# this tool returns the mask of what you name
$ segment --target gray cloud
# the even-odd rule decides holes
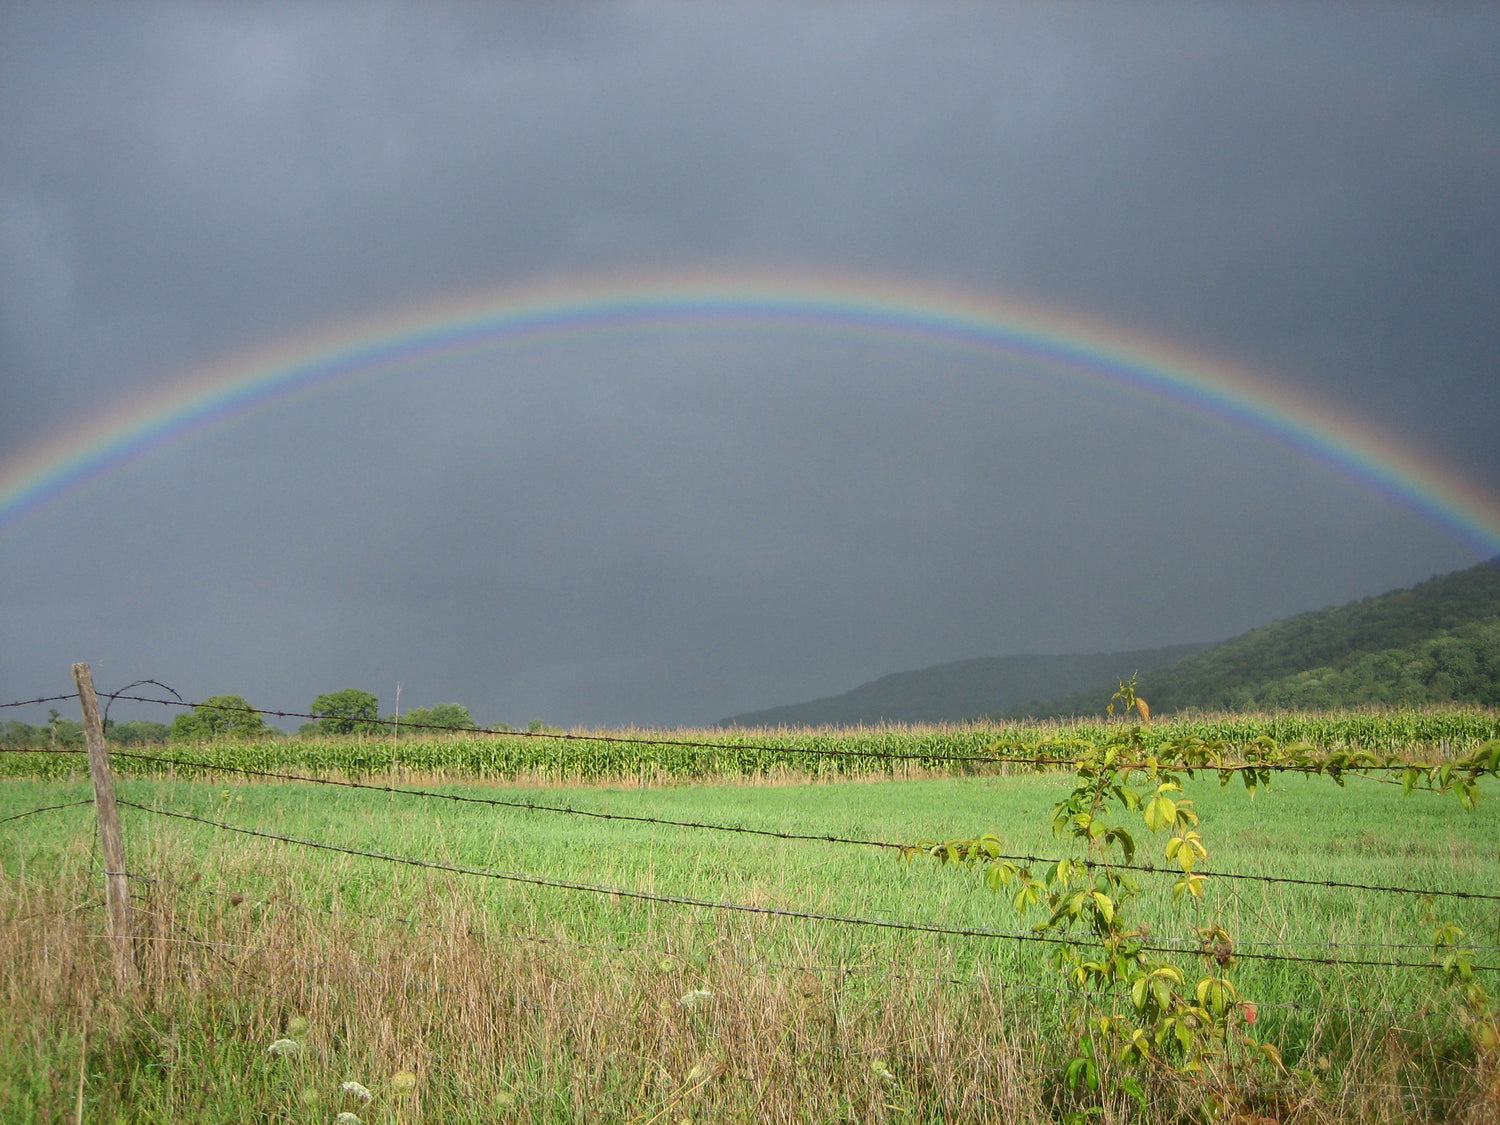
[[[673,267],[865,273],[1012,295],[1205,351],[1395,435],[1492,491],[1500,491],[1499,246],[1492,185],[1500,180],[1500,17],[1486,7],[1255,4],[1005,7],[922,5],[13,5],[0,12],[0,461],[30,443],[238,350],[464,289]],[[348,681],[424,703],[459,697],[488,719],[621,722],[695,721],[830,692],[897,668],[1001,652],[1135,647],[1220,637],[1281,614],[1380,591],[1478,558],[1450,531],[1260,435],[1171,406],[946,353],[818,336],[660,332],[498,354],[337,386],[176,444],[0,533],[0,695],[48,689],[74,658],[91,657],[122,682],[144,674],[289,707]]]

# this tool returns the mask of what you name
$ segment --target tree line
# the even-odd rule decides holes
[[[317,718],[301,725],[296,733],[305,736],[429,733],[431,727],[457,731],[479,729],[468,708],[460,703],[438,703],[431,707],[417,707],[403,715],[380,716],[378,697],[371,692],[351,688],[318,695],[307,710]],[[104,721],[106,740],[118,745],[131,745],[286,737],[286,733],[268,724],[241,694],[214,695],[175,717],[170,724],[151,720]],[[49,709],[49,721],[43,725],[12,721],[0,725],[0,745],[13,748],[70,748],[83,746],[82,721],[64,718],[57,709]],[[509,729],[503,723],[490,729]]]

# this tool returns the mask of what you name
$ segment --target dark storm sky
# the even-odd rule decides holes
[[[12,3],[0,8],[0,468],[233,353],[463,291],[677,270],[795,277],[834,274],[1025,301],[1213,356],[1400,442],[1494,494],[1500,484],[1500,10],[1491,5],[1255,4],[669,4],[511,5]],[[981,655],[1121,649],[1221,638],[1280,616],[1383,591],[1479,561],[1484,551],[1450,527],[1254,430],[1155,400],[915,344],[800,333],[659,331],[577,338],[341,384],[178,441],[0,530],[0,697],[68,691],[68,664],[89,659],[102,688],[153,676],[191,697],[238,691],[259,706],[298,711],[319,692],[357,685],[407,707],[460,700],[482,721],[678,725],[834,693],[892,671]]]

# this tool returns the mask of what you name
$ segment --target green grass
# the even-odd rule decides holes
[[[891,931],[654,903],[466,876],[293,847],[125,808],[129,868],[138,874],[146,987],[123,997],[108,986],[91,809],[74,807],[0,824],[0,916],[5,922],[0,1108],[4,1121],[70,1120],[82,1058],[88,1120],[330,1121],[343,1108],[372,1120],[1049,1120],[1062,1113],[1059,979],[1038,943]],[[971,870],[900,860],[884,849],[782,840],[470,805],[304,784],[122,777],[121,799],[344,846],[662,893],[797,910],[1021,931],[1028,925]],[[1363,780],[1290,777],[1254,797],[1207,780],[1190,783],[1212,869],[1492,893],[1500,889],[1500,793],[1489,781],[1475,813],[1446,797]],[[1242,993],[1262,1006],[1258,1029],[1321,1079],[1300,1120],[1440,1120],[1462,1111],[1474,1060],[1435,972],[1243,961],[1233,971]],[[1072,780],[1062,774],[765,784],[527,788],[435,781],[443,790],[619,813],[901,842],[995,831],[1015,854],[1067,855],[1046,825]],[[1222,921],[1246,950],[1383,960],[1427,960],[1431,910],[1465,928],[1479,964],[1500,963],[1496,904],[1211,879],[1205,901],[1173,906],[1169,876],[1144,875],[1132,910],[1158,940],[1188,936],[1190,924]],[[0,814],[89,796],[85,781],[12,779],[0,784]],[[301,1015],[306,1056],[292,1064],[264,1052]],[[378,1090],[369,1108],[337,1094],[346,1078]],[[419,1075],[412,1095],[392,1090],[388,1076],[403,1068]],[[698,987],[714,993],[699,1009],[677,1003]],[[1151,1111],[1167,1120],[1172,1096],[1163,1088]],[[1141,856],[1160,858],[1160,837]]]

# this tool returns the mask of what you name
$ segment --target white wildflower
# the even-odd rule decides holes
[[[399,1092],[409,1091],[417,1085],[417,1076],[414,1072],[403,1070],[393,1074],[390,1080],[391,1087]]]
[[[301,1050],[301,1045],[290,1039],[283,1038],[275,1041],[267,1048],[267,1052],[275,1057],[297,1056]]]
[[[678,998],[677,1002],[681,1007],[690,1009],[713,999],[713,994],[707,989],[699,988],[691,991]]]
[[[373,1095],[368,1088],[355,1081],[346,1081],[341,1084],[340,1091],[353,1096],[366,1103],[372,1101]]]
[[[350,1112],[341,1112],[335,1117],[334,1121],[335,1125],[362,1125],[361,1120],[358,1116]]]
[[[896,1076],[888,1069],[887,1064],[882,1060],[877,1059],[872,1060],[870,1068],[873,1074],[882,1080],[882,1082],[892,1085],[896,1084],[897,1080]]]
[[[727,1065],[721,1055],[715,1051],[710,1053],[694,1065],[686,1076],[686,1083],[693,1084],[723,1075],[727,1070]]]

